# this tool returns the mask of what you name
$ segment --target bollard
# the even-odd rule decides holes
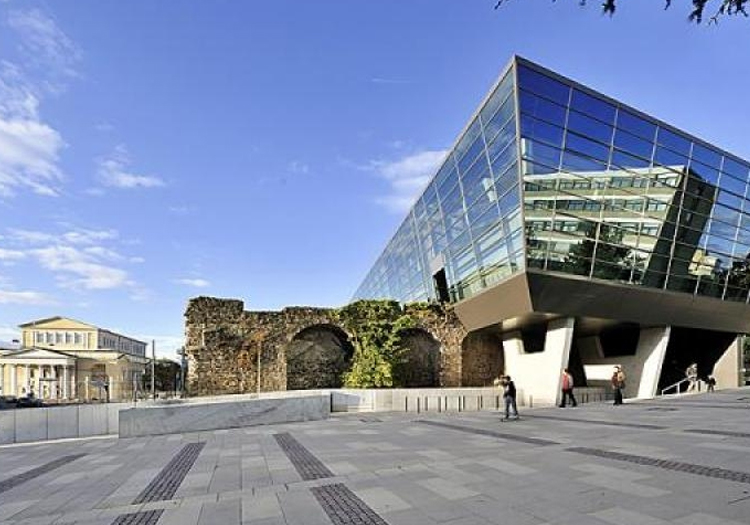
[[[441,413],[442,411],[442,407],[441,398],[439,397],[437,398],[438,406],[438,412]]]
[[[417,413],[420,413],[420,397],[417,397]]]
[[[427,412],[429,411],[428,404],[429,397],[427,396],[425,396],[425,400],[424,405],[425,412]]]
[[[405,400],[405,412],[409,413],[408,412],[408,397],[409,396],[405,397],[404,402]]]
[[[529,408],[533,408],[533,396],[529,395]]]
[[[500,409],[499,396],[500,395],[496,395],[495,397],[496,403],[496,410],[498,410]]]

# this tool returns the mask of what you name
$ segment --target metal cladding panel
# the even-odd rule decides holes
[[[526,274],[533,311],[576,317],[592,317],[639,323],[645,325],[665,325],[697,328],[738,333],[750,331],[750,305],[741,303],[643,287],[638,287],[603,281],[596,281],[565,275],[553,274],[529,270]]]
[[[531,300],[525,272],[512,277],[481,293],[455,305],[454,309],[462,324],[469,330],[474,330],[502,322],[509,319],[527,316],[533,312]]]

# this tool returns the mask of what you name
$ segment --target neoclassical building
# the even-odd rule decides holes
[[[146,362],[146,343],[114,332],[72,319],[57,316],[33,321],[19,326],[21,330],[21,349],[0,354],[0,394],[11,396],[25,396],[31,393],[36,397],[49,400],[81,400],[106,399],[108,388],[110,401],[130,398],[143,373]]]

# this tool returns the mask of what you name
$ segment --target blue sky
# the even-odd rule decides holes
[[[339,306],[346,303],[402,219],[406,209],[513,53],[518,53],[749,159],[747,86],[750,68],[743,54],[750,46],[750,21],[724,19],[719,26],[688,24],[688,2],[678,0],[668,12],[654,1],[624,2],[614,19],[602,16],[596,3],[582,9],[576,1],[510,0],[495,12],[493,0],[206,1],[97,0],[55,1],[0,0],[0,340],[17,337],[17,324],[41,317],[65,315],[156,342],[160,354],[173,356],[182,339],[184,307],[191,296],[208,295],[242,298],[249,309],[277,309],[287,305]]]

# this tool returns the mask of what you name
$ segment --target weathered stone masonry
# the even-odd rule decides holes
[[[259,351],[261,360],[260,391],[293,389],[336,387],[351,355],[350,334],[338,324],[333,310],[324,308],[291,307],[278,311],[245,311],[243,301],[208,297],[197,297],[189,301],[186,311],[186,353],[188,361],[188,391],[190,395],[209,395],[257,391],[257,360]],[[490,384],[501,370],[503,360],[489,359],[484,354],[476,357],[484,362],[495,362],[494,367],[476,366],[462,349],[467,333],[451,309],[404,307],[417,321],[417,325],[404,339],[411,352],[406,365],[423,366],[432,360],[429,351],[430,345],[438,349],[435,375],[421,370],[401,372],[418,386],[477,386]],[[489,347],[482,352],[502,356],[501,347]],[[419,384],[437,377],[437,385]]]

